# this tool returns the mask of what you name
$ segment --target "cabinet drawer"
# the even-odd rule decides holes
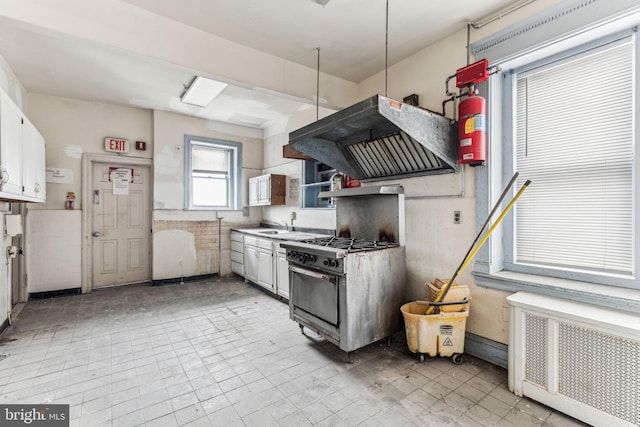
[[[250,246],[257,247],[258,245],[258,241],[259,239],[255,237],[245,236],[244,239],[244,243],[246,246]]]
[[[243,264],[236,262],[232,261],[231,264],[231,268],[232,272],[233,272],[240,275],[244,275]]]
[[[271,251],[273,247],[272,240],[268,239],[258,239],[258,247],[264,249],[266,249]]]
[[[238,232],[232,232],[231,235],[231,241],[239,242],[243,242],[243,234]]]
[[[244,253],[240,252],[231,251],[231,260],[232,262],[243,263],[243,254]]]
[[[242,253],[243,251],[243,242],[241,241],[232,241],[231,244],[231,249],[232,253],[233,251]]]

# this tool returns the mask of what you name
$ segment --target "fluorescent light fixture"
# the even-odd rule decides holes
[[[213,80],[198,76],[192,81],[192,82],[181,98],[181,102],[202,107],[206,107],[219,95],[221,91],[227,87],[227,84]]]

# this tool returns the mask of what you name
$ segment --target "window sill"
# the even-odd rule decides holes
[[[503,271],[491,274],[479,272],[473,272],[476,282],[480,286],[512,292],[524,291],[606,307],[636,313],[640,312],[640,290],[601,285],[585,282],[513,272]]]

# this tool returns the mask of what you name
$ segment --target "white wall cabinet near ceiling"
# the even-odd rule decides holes
[[[249,181],[249,206],[285,205],[285,197],[286,179],[285,175],[267,174],[252,178]]]
[[[20,109],[6,93],[0,91],[0,200],[34,202],[44,202],[46,198],[46,183],[45,142],[42,136],[28,119],[24,115]]]
[[[46,199],[46,174],[45,151],[45,142],[44,138],[37,130],[29,120],[25,119],[23,125],[22,133],[23,139],[23,196],[36,199],[36,201],[40,201],[44,202]]]
[[[22,112],[9,96],[2,92],[0,95],[0,167],[1,171],[0,192],[14,196],[22,195],[22,116]]]

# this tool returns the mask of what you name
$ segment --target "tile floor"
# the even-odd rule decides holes
[[[353,364],[346,363],[345,353],[311,333],[309,338],[301,334],[297,324],[288,319],[288,305],[236,277],[161,286],[136,285],[99,290],[86,294],[27,302],[0,339],[0,354],[7,356],[0,361],[0,403],[69,403],[71,426],[332,426],[574,426],[583,424],[529,400],[516,397],[507,390],[507,371],[467,355],[460,366],[447,359],[431,358],[420,364],[405,346],[403,330],[395,336],[391,348],[380,342],[356,351]]]

